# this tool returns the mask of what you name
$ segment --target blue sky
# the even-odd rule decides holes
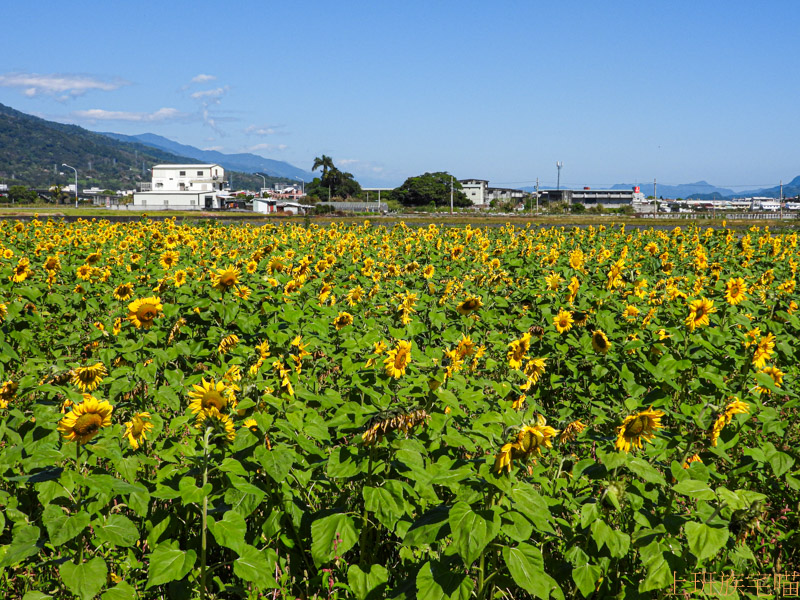
[[[670,185],[704,179],[721,187],[763,187],[800,175],[800,121],[798,114],[800,53],[796,34],[800,5],[797,1],[533,2],[408,1],[404,2],[210,1],[65,2],[5,0],[3,58],[0,64],[0,102],[22,111],[100,131],[160,134],[185,144],[231,152],[249,151],[309,169],[315,156],[326,154],[366,185],[398,186],[408,176],[445,169],[459,178],[488,178],[492,185],[525,186],[539,178],[543,186],[556,183],[556,161],[563,161],[562,185],[600,187],[616,183],[654,180]]]

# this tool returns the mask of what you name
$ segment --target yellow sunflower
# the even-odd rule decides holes
[[[405,374],[405,370],[411,361],[411,342],[400,340],[396,348],[387,352],[387,357],[384,361],[385,370],[386,374],[394,378],[398,378]]]
[[[760,372],[764,374],[769,375],[773,381],[776,387],[781,387],[785,373],[781,371],[778,367],[772,366],[768,366],[763,368]],[[770,390],[764,387],[759,387],[759,390],[761,393],[770,394]]]
[[[71,383],[77,387],[83,392],[90,392],[97,388],[99,384],[107,374],[107,370],[103,363],[99,362],[93,365],[75,368],[72,372],[71,379]]]
[[[227,385],[222,381],[218,382],[212,379],[207,382],[203,378],[200,385],[193,385],[193,390],[189,394],[190,403],[189,407],[192,413],[197,415],[203,411],[212,408],[220,411],[226,408],[230,399],[230,391]]]
[[[125,423],[125,429],[122,436],[127,438],[134,451],[138,449],[142,440],[147,440],[147,433],[153,429],[154,425],[150,422],[151,416],[149,412],[141,412],[135,414],[130,421]]]
[[[118,300],[123,301],[127,301],[132,297],[134,289],[132,284],[128,283],[123,283],[116,287],[113,293],[113,297]]]
[[[196,427],[200,429],[212,428],[222,441],[227,442],[231,442],[235,441],[236,431],[231,419],[228,415],[220,413],[217,408],[213,407],[200,411],[197,416]]]
[[[555,429],[547,425],[545,418],[541,415],[537,415],[537,424],[533,426],[524,426],[518,434],[517,439],[517,445],[528,457],[535,453],[541,455],[541,447],[552,448],[552,440],[559,432]]]
[[[753,355],[752,364],[757,368],[762,368],[771,357],[772,357],[775,345],[776,337],[771,333],[769,333],[765,336],[760,337]]]
[[[732,278],[727,282],[726,287],[725,300],[732,305],[736,305],[746,299],[747,286],[743,278]]]
[[[525,333],[521,338],[512,342],[508,345],[509,349],[507,353],[507,358],[510,368],[515,369],[520,369],[522,362],[525,358],[530,347],[531,337],[532,337],[530,333]]]
[[[174,251],[165,251],[160,257],[159,262],[164,269],[169,269],[176,265],[179,259],[179,253]]]
[[[182,270],[177,270],[173,276],[173,282],[175,287],[179,287],[186,283],[187,279],[187,275],[186,271]]]
[[[8,310],[6,304],[2,303],[0,303],[0,323],[4,322],[6,319],[8,312]]]
[[[563,334],[569,331],[572,327],[574,320],[571,312],[560,308],[558,314],[554,317],[553,322],[558,332]]]
[[[135,327],[149,329],[153,325],[155,318],[157,318],[163,309],[160,298],[156,297],[149,297],[136,300],[128,305],[129,314],[127,318]]]
[[[4,409],[8,407],[9,402],[13,400],[16,394],[18,388],[18,384],[12,380],[8,380],[0,386],[0,409]]]
[[[458,312],[463,315],[467,315],[483,306],[481,298],[477,297],[471,297],[466,300],[460,303],[457,307]]]
[[[638,413],[634,415],[629,415],[617,429],[617,438],[615,446],[618,450],[629,452],[633,446],[641,449],[642,445],[642,439],[651,443],[655,436],[654,431],[663,427],[660,422],[661,417],[664,415],[664,411],[653,410],[651,406],[650,409]]]
[[[98,399],[88,394],[84,394],[82,402],[73,406],[71,412],[61,419],[58,426],[58,430],[67,441],[75,441],[80,444],[84,444],[91,440],[102,428],[111,425],[111,415],[114,409],[107,401]]]
[[[224,269],[219,269],[212,277],[212,281],[213,287],[222,292],[224,292],[234,287],[239,282],[240,270],[235,267],[230,266]]]
[[[709,326],[709,315],[716,312],[717,308],[713,306],[713,301],[706,298],[692,301],[689,306],[690,312],[686,318],[685,323],[691,332],[698,327]]]
[[[353,321],[352,315],[346,312],[340,312],[336,318],[334,319],[333,324],[337,331],[348,325],[352,325]]]
[[[595,351],[601,353],[605,354],[611,349],[612,343],[608,339],[605,333],[598,329],[593,332],[591,340],[592,346]]]

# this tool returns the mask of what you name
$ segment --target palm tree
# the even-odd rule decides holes
[[[329,169],[334,169],[335,167],[332,158],[323,154],[321,157],[316,157],[312,167],[312,171],[314,171],[318,168],[322,168],[322,179],[324,180],[327,174]]]

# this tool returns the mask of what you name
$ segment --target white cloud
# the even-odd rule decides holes
[[[151,113],[120,111],[110,111],[102,109],[94,109],[75,111],[71,114],[76,118],[93,121],[115,121],[148,122],[174,120],[186,116],[175,108],[162,108]]]
[[[197,76],[193,77],[191,81],[194,83],[204,83],[218,79],[215,76],[207,74],[198,74]]]
[[[204,147],[203,150],[206,151],[221,151],[223,150],[223,146],[210,146],[208,147]]]
[[[219,87],[214,89],[199,91],[192,93],[191,96],[194,99],[211,99],[219,103],[219,98],[225,94],[228,90],[227,86],[223,87]]]
[[[266,136],[275,135],[280,133],[278,126],[260,126],[252,125],[243,130],[246,134],[262,136]]]
[[[0,87],[21,88],[26,96],[31,97],[42,95],[58,96],[65,98],[80,96],[89,91],[113,91],[130,83],[123,80],[106,81],[86,75],[60,74],[14,73],[0,74]]]
[[[382,165],[368,161],[357,159],[340,159],[335,162],[340,166],[352,168],[356,173],[366,173],[379,174],[383,173],[385,169]]]

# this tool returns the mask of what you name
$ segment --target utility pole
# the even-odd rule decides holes
[[[536,213],[538,216],[539,210],[539,179],[537,176],[536,183]]]
[[[654,190],[653,194],[654,202],[656,202],[656,206],[658,205],[657,202],[657,192],[656,194],[657,187],[657,183],[655,177],[654,180]]]
[[[563,166],[563,162],[559,161],[556,163],[558,175],[557,176],[557,190],[560,190],[560,173]]]
[[[780,192],[779,203],[780,217],[782,220],[783,216],[783,191],[782,180],[780,180]]]
[[[451,176],[450,195],[450,213],[452,216],[453,212],[453,176]]]

